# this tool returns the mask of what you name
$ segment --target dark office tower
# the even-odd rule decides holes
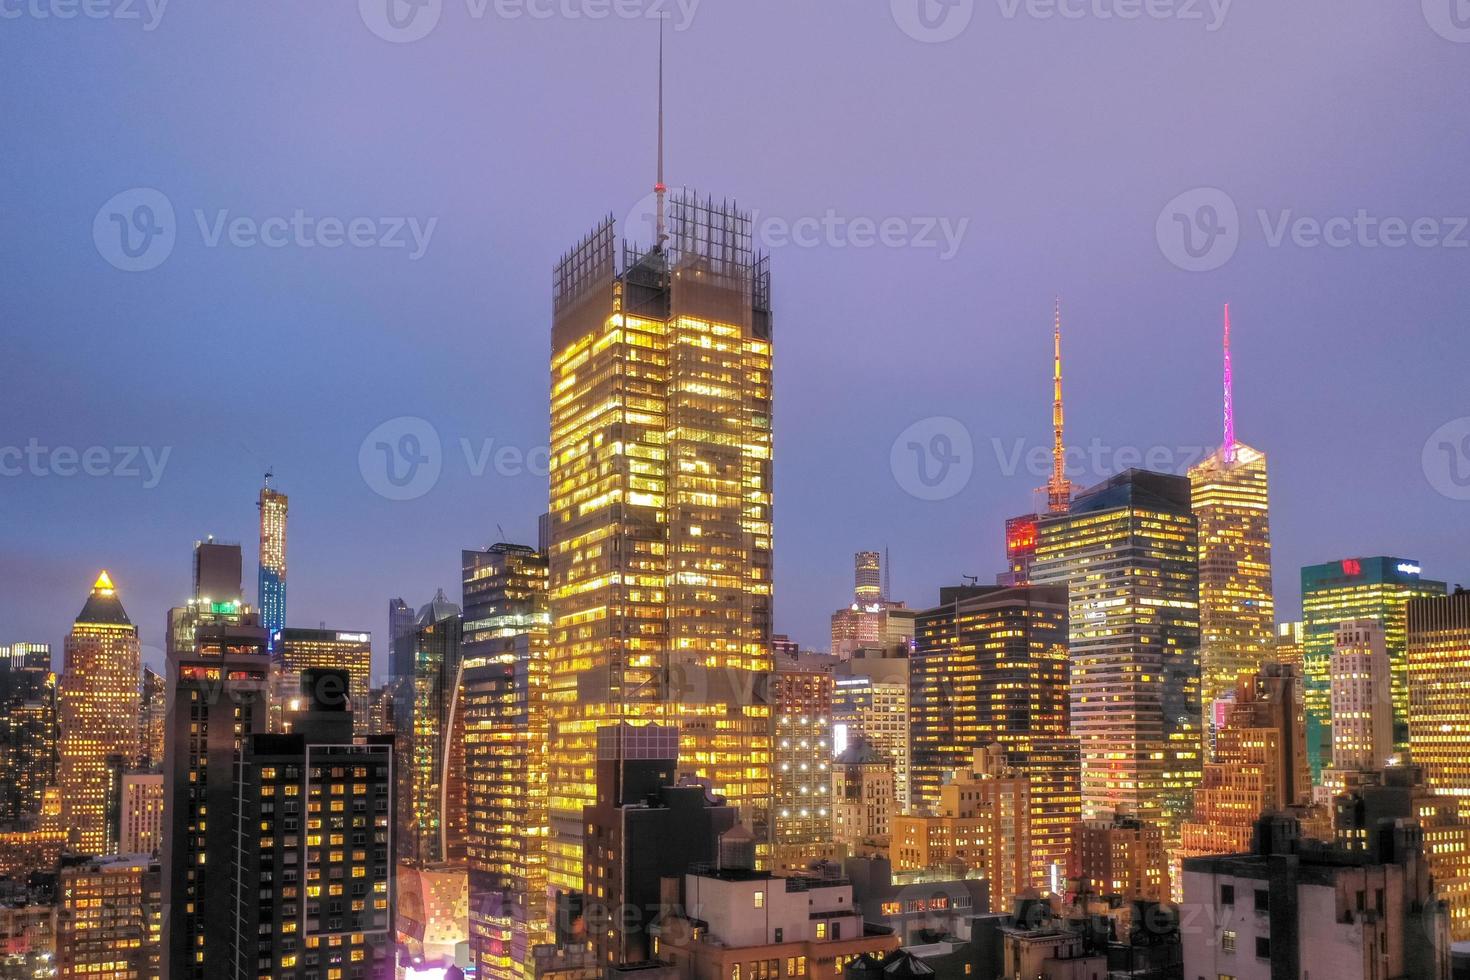
[[[1332,762],[1331,667],[1335,636],[1341,622],[1373,620],[1382,625],[1390,669],[1393,705],[1394,747],[1398,752],[1408,748],[1408,699],[1406,649],[1407,604],[1411,599],[1445,595],[1446,583],[1422,578],[1418,561],[1382,556],[1350,559],[1301,568],[1301,587],[1303,618],[1303,658],[1306,688],[1309,751],[1315,777]]]
[[[1007,764],[1031,779],[1031,832],[1033,865],[1029,871],[1034,887],[1058,890],[1065,876],[1072,829],[1079,812],[1076,744],[1069,731],[1067,632],[1067,594],[1064,588],[1036,586],[961,586],[941,589],[940,605],[918,614],[910,678],[912,808],[935,813],[941,802],[941,787],[955,771],[970,772],[976,751],[999,744]]]
[[[212,536],[195,543],[193,561],[193,593],[196,598],[206,599],[213,603],[243,603],[241,547],[237,544],[217,543]]]
[[[144,665],[141,689],[142,695],[139,723],[139,764],[141,768],[161,769],[164,763],[167,723],[167,678]]]
[[[266,731],[270,657],[267,651],[267,633],[253,613],[238,616],[239,621],[204,623],[197,628],[193,652],[168,657],[170,707],[165,752],[165,808],[162,859],[164,874],[164,961],[167,980],[212,980],[239,975],[234,953],[239,882],[229,869],[239,843],[233,814],[237,792],[236,768],[249,736]]]
[[[674,785],[680,734],[671,726],[634,727],[626,723],[598,729],[595,771],[596,803],[583,808],[586,830],[584,858],[589,935],[599,963],[614,967],[647,962],[654,958],[649,928],[661,911],[663,878],[681,879],[694,866],[730,865],[720,846],[745,851],[744,871],[752,870],[748,860],[754,858],[754,841],[745,829],[737,829],[738,811],[699,783]],[[736,841],[743,836],[743,849]]]
[[[286,567],[288,497],[270,487],[271,473],[267,473],[258,500],[260,515],[258,591],[258,603],[262,624],[270,637],[270,648],[274,650],[278,635],[286,623]]]
[[[138,750],[138,725],[140,698],[140,647],[137,627],[131,623],[107,572],[101,572],[65,643],[64,671],[59,684],[59,776],[65,825],[71,831],[73,849],[83,854],[105,854],[106,832],[105,805],[109,755],[132,758]]]
[[[511,979],[525,975],[533,960],[533,947],[550,941],[546,871],[548,820],[545,759],[547,735],[545,650],[549,621],[546,605],[547,560],[543,554],[523,545],[497,544],[485,551],[463,551],[463,668],[459,687],[463,719],[464,837],[470,889],[470,946],[478,977]]]
[[[55,785],[57,772],[57,706],[56,679],[51,667],[51,651],[47,644],[19,643],[0,648],[0,773],[6,774],[0,781],[0,824],[16,823],[40,816],[45,788]]]
[[[1203,749],[1200,693],[1197,534],[1189,481],[1183,477],[1131,469],[1075,496],[1066,515],[1051,515],[1041,520],[1033,581],[1069,587],[1069,629],[1072,732],[1081,742],[1083,816],[1089,819],[1121,811],[1162,826],[1167,839],[1174,839],[1202,773]]]
[[[389,652],[388,656],[389,678],[412,675],[413,653],[413,637],[416,617],[412,608],[400,597],[389,600],[389,629],[388,634]]]
[[[413,866],[423,867],[444,863],[463,842],[452,840],[449,831],[462,808],[464,800],[454,792],[457,785],[462,795],[461,772],[453,767],[451,754],[461,657],[461,610],[439,590],[433,600],[420,609],[414,630],[412,672],[395,680],[394,710],[398,860]]]
[[[283,721],[299,688],[304,672],[310,669],[341,670],[349,676],[351,703],[356,737],[369,734],[371,699],[370,690],[372,640],[370,632],[288,627],[281,631],[276,653],[277,682],[288,696],[274,699],[271,713],[281,712]],[[283,730],[283,726],[273,726],[273,730]]]
[[[237,784],[238,801],[229,823],[238,828],[238,848],[220,856],[227,876],[238,881],[229,939],[237,942],[235,978],[296,978],[335,977],[344,980],[390,980],[393,974],[392,738],[376,738],[354,745],[349,676],[341,670],[307,668],[301,675],[297,701],[304,707],[288,715],[289,733],[254,734],[245,738]]]
[[[831,657],[809,662],[781,658],[768,680],[773,725],[772,782],[772,832],[774,867],[805,869],[812,861],[833,857],[832,775],[834,674]]]
[[[551,340],[550,773],[552,824],[549,877],[558,889],[581,889],[582,807],[596,802],[592,774],[597,728],[622,721],[679,726],[682,764],[743,810],[763,847],[769,839],[770,708],[757,699],[758,676],[769,671],[772,597],[772,330],[769,262],[752,248],[750,216],[732,205],[676,193],[666,209],[660,189],[658,231],[645,247],[621,241],[610,219],[566,255],[555,271]]]

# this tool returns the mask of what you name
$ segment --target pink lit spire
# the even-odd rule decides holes
[[[1231,325],[1229,303],[1224,308],[1223,380],[1224,384],[1224,429],[1222,447],[1222,458],[1225,463],[1234,463],[1236,459],[1236,450],[1237,446],[1233,402],[1233,380],[1230,341]]]

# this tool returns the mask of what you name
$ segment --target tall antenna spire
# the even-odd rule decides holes
[[[1064,430],[1065,419],[1062,380],[1060,296],[1055,302],[1054,323],[1053,431],[1054,436],[1053,455],[1053,470],[1047,485],[1048,510],[1052,513],[1066,513],[1070,507],[1072,486],[1065,473],[1065,459]]]
[[[656,197],[656,227],[655,248],[661,250],[668,238],[666,214],[666,198],[667,190],[664,171],[664,19],[660,15],[659,24],[658,80],[657,163],[657,180],[654,188]]]
[[[1224,397],[1224,427],[1222,447],[1222,458],[1225,463],[1234,463],[1237,457],[1236,448],[1237,447],[1233,404],[1233,381],[1231,351],[1230,345],[1231,325],[1229,304],[1226,302],[1224,310],[1223,373]]]
[[[889,559],[889,550],[887,545],[885,545],[883,555],[883,577],[882,592],[879,598],[884,601],[891,599],[891,567]]]

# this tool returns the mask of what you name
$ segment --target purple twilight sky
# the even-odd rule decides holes
[[[1025,453],[1049,445],[1050,307],[1063,296],[1070,444],[1085,449],[1072,477],[1085,485],[1134,462],[1181,468],[1220,439],[1220,307],[1232,303],[1239,438],[1270,454],[1279,616],[1294,616],[1301,564],[1383,553],[1418,559],[1432,577],[1470,581],[1470,397],[1467,393],[1470,31],[1449,0],[864,0],[687,0],[668,5],[668,179],[751,207],[773,256],[776,312],[777,629],[824,646],[828,614],[849,597],[853,550],[889,547],[895,597],[926,605],[941,585],[1001,570],[1002,519],[1025,510],[1044,474]],[[636,214],[653,181],[656,26],[647,0],[269,0],[235,4],[122,0],[1,0],[0,285],[0,641],[61,641],[99,567],[110,569],[155,661],[169,607],[188,593],[190,543],[207,533],[246,544],[248,596],[254,601],[255,495],[267,466],[291,498],[289,621],[385,633],[388,597],[424,603],[440,585],[457,597],[459,549],[533,537],[547,489],[534,461],[546,438],[551,265],[604,214]],[[369,432],[398,417],[424,418],[440,441],[438,480],[412,501],[390,500]],[[900,432],[961,457],[934,493],[919,479]]]

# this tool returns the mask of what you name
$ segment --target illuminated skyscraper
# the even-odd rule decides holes
[[[1066,871],[1072,828],[1080,814],[1077,741],[1070,733],[1069,671],[1067,645],[1067,593],[1065,589],[1035,585],[1014,587],[964,586],[941,589],[940,606],[919,613],[910,684],[912,810],[934,812],[943,804],[944,786],[952,772],[970,772],[977,754],[998,745],[1005,763],[1030,777],[1030,852],[1035,864],[1027,871],[1034,886],[1059,891]]]
[[[710,779],[714,791],[736,806],[763,846],[769,842],[770,707],[759,699],[758,677],[771,669],[772,536],[771,322],[769,262],[752,248],[750,215],[729,204],[676,194],[666,221],[660,183],[658,231],[650,248],[621,243],[608,219],[558,263],[555,276],[551,374],[550,583],[552,626],[550,653],[550,880],[559,889],[578,889],[582,882],[582,807],[594,802],[593,764],[597,729],[625,721],[679,726],[681,770]]]
[[[1409,743],[1413,763],[1424,768],[1428,785],[1436,792],[1470,802],[1470,677],[1470,592],[1459,589],[1444,597],[1410,599],[1407,608],[1407,671],[1409,694]]]
[[[106,801],[109,781],[108,756],[117,756],[125,760],[135,760],[139,750],[138,723],[140,715],[140,647],[137,627],[130,622],[106,570],[98,577],[85,604],[65,642],[63,672],[59,687],[59,759],[64,821],[71,833],[73,848],[85,854],[104,854],[107,840]]]
[[[832,856],[832,720],[834,680],[830,658],[810,661],[782,659],[769,678],[773,728],[772,813],[772,834],[777,867],[805,868],[811,861]]]
[[[139,722],[139,765],[145,768],[161,768],[164,762],[167,722],[167,678],[145,665],[143,669],[141,692],[141,710]]]
[[[1389,764],[1392,750],[1392,711],[1389,667],[1383,628],[1377,621],[1368,620],[1342,622],[1336,630],[1330,664],[1331,714],[1333,733],[1332,756],[1333,768],[1339,771],[1360,771],[1376,769]]]
[[[1375,620],[1383,626],[1390,667],[1394,712],[1394,750],[1402,751],[1408,744],[1408,699],[1406,657],[1406,605],[1411,598],[1441,596],[1446,592],[1445,583],[1422,578],[1418,562],[1389,556],[1351,559],[1304,567],[1301,571],[1304,672],[1307,680],[1308,746],[1315,778],[1332,759],[1331,710],[1331,659],[1336,632],[1340,623],[1355,620]]]
[[[8,647],[0,646],[0,773],[6,774],[0,781],[0,824],[12,824],[40,816],[45,790],[57,782],[57,707],[56,678],[52,670],[50,646],[46,644],[18,643]]]
[[[292,705],[300,689],[300,680],[305,671],[312,669],[344,671],[349,679],[351,708],[355,738],[368,735],[370,718],[371,636],[370,632],[288,627],[280,631],[276,647],[276,667],[278,690],[283,694],[272,703],[272,718],[301,708],[300,704]]]
[[[421,868],[444,863],[464,840],[451,835],[450,828],[459,829],[463,813],[462,768],[453,765],[461,657],[461,610],[439,590],[432,601],[420,608],[413,637],[414,673],[398,680],[394,699],[398,853],[399,861]]]
[[[527,546],[501,543],[483,551],[463,551],[464,654],[460,694],[464,724],[465,837],[470,899],[469,918],[470,952],[480,979],[507,980],[527,974],[535,945],[550,942],[545,851],[549,832],[546,784],[547,722],[546,711],[547,567],[545,555]]]
[[[1192,507],[1199,524],[1199,600],[1200,606],[1202,703],[1207,707],[1233,690],[1240,675],[1254,673],[1270,650],[1274,622],[1267,461],[1263,453],[1235,440],[1229,307],[1225,309],[1224,356],[1224,436],[1221,448],[1189,470]]]
[[[854,602],[863,605],[882,601],[885,597],[882,582],[882,557],[879,552],[865,551],[856,553],[854,562],[855,574]]]
[[[288,496],[270,488],[271,473],[267,473],[258,501],[260,516],[260,533],[258,591],[258,603],[262,624],[270,637],[270,649],[275,649],[279,632],[286,626],[286,564]]]
[[[1190,484],[1182,477],[1131,469],[1077,495],[1068,514],[1047,516],[1041,523],[1033,581],[1068,587],[1071,676],[1071,732],[1081,740],[1082,811],[1088,819],[1119,810],[1165,828],[1166,837],[1174,836],[1201,776],[1203,750],[1199,663],[1197,524],[1190,508]]]

